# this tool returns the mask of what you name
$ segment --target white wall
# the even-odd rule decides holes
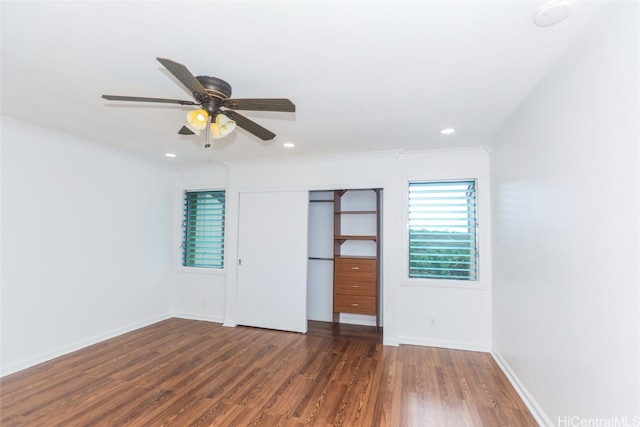
[[[228,183],[228,168],[221,164],[212,164],[205,167],[180,171],[175,186],[175,220],[174,224],[175,232],[174,252],[172,266],[173,271],[172,278],[174,294],[173,301],[173,312],[176,317],[212,321],[220,323],[224,322],[225,304],[226,270],[228,260],[225,253],[225,268],[221,269],[181,267],[181,251],[180,246],[182,241],[183,199],[184,191],[207,190],[226,190]],[[225,231],[225,239],[233,239],[236,238]]]
[[[1,370],[3,375],[169,316],[171,295],[169,280],[173,223],[173,173],[161,167],[84,142],[2,120],[2,233]]]
[[[403,184],[400,189],[400,216],[391,220],[402,227],[398,232],[401,236],[401,240],[392,244],[399,245],[391,248],[393,261],[402,272],[399,299],[399,341],[403,343],[470,350],[489,351],[491,347],[491,303],[492,299],[490,186],[489,177],[489,155],[485,150],[480,149],[402,156],[399,161],[400,180]],[[477,179],[478,232],[479,253],[478,282],[471,285],[455,284],[445,279],[427,286],[419,281],[407,279],[407,253],[404,248],[408,246],[405,218],[408,205],[407,181],[471,179]]]
[[[409,343],[471,349],[489,350],[491,341],[491,275],[489,179],[488,156],[484,149],[423,153],[399,156],[395,153],[314,158],[269,162],[231,163],[227,199],[227,236],[237,236],[238,192],[281,189],[296,190],[322,190],[344,188],[383,188],[383,267],[382,282],[384,322],[384,342],[388,344]],[[403,276],[405,270],[402,255],[404,251],[406,225],[404,208],[407,204],[406,180],[455,179],[479,178],[480,217],[487,219],[481,229],[481,282],[472,289],[449,286],[422,286],[409,283]],[[225,324],[232,326],[236,323],[237,240],[226,239],[226,305]],[[436,319],[435,327],[431,325],[432,317]]]
[[[239,191],[285,189],[384,188],[383,221],[383,279],[385,342],[392,345],[405,342],[479,349],[490,347],[490,268],[486,270],[480,290],[409,286],[402,279],[402,251],[407,179],[438,179],[478,177],[485,189],[483,198],[488,198],[487,157],[484,149],[400,156],[389,153],[234,164],[230,166],[212,165],[195,170],[177,172],[99,146],[3,119],[2,126],[2,335],[2,376],[9,373],[170,316],[236,324],[237,203]],[[183,190],[227,189],[227,219],[225,269],[218,271],[181,268],[180,253]],[[437,329],[428,324],[435,315],[439,318]],[[484,204],[481,215],[488,215],[488,203]],[[445,312],[434,311],[441,306],[452,307]],[[490,263],[490,254],[487,250],[484,263]]]
[[[538,85],[508,122],[492,147],[491,169],[494,223],[494,349],[496,356],[519,386],[543,424],[566,425],[567,417],[579,417],[576,422],[587,419],[640,416],[639,283],[640,184],[639,167],[639,42],[638,3],[616,3],[608,6]]]

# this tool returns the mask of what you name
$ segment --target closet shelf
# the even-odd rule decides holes
[[[353,210],[355,211],[335,211],[335,214],[353,214],[357,215],[366,214],[377,214],[377,211],[373,210],[363,210],[359,211]]]
[[[377,241],[377,236],[373,235],[335,235],[333,240],[366,240]]]
[[[344,258],[353,259],[364,259],[373,260],[377,259],[377,256],[373,256],[349,255],[339,255],[334,258],[336,259]]]

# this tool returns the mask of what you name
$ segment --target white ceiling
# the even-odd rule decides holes
[[[1,1],[1,109],[3,117],[186,167],[213,161],[242,160],[373,151],[438,149],[487,145],[522,100],[599,9],[602,2],[573,2],[573,14],[555,27],[536,27],[532,19],[544,1],[198,1],[122,1],[44,2]],[[203,137],[177,135],[190,107],[168,104],[127,103],[102,100],[102,94],[154,97],[191,100],[189,92],[155,60],[158,55],[185,64],[194,75],[212,75],[231,83],[234,98],[290,98],[297,106],[296,113],[242,112],[249,118],[278,134],[275,140],[265,143],[242,130],[215,142],[213,150],[202,148]],[[444,127],[456,127],[457,133],[446,137],[438,133]],[[165,151],[177,153],[176,159],[163,158]],[[283,142],[295,142],[295,149],[282,148]]]

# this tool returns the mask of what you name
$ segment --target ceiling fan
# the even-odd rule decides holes
[[[157,57],[157,60],[191,92],[195,101],[158,98],[139,97],[110,95],[102,95],[103,99],[118,101],[128,101],[166,103],[185,105],[200,105],[201,108],[191,111],[187,115],[187,121],[177,133],[184,135],[200,134],[201,130],[207,130],[207,142],[205,147],[210,147],[209,138],[220,138],[229,134],[238,126],[261,139],[266,141],[274,138],[275,134],[235,111],[240,110],[286,112],[295,112],[295,106],[289,99],[272,98],[231,99],[231,86],[225,81],[215,77],[205,76],[194,76],[184,65],[166,58]]]

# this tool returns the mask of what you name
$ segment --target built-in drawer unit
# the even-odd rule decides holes
[[[334,302],[334,309],[336,312],[349,313],[373,315],[376,315],[376,302],[374,296],[354,295],[339,295],[337,299]]]
[[[335,274],[348,274],[369,275],[374,278],[376,274],[376,259],[372,258],[358,258],[340,257],[335,259]]]
[[[335,275],[335,289],[337,293],[344,294],[367,295],[376,295],[376,282],[374,277],[368,278],[359,278],[352,275]]]
[[[375,258],[358,258],[340,257],[335,259],[334,268],[334,312],[363,314],[376,315],[377,311],[377,267]]]
[[[333,190],[333,206],[334,210],[333,225],[334,230],[333,243],[334,248],[333,255],[334,264],[333,287],[333,322],[348,322],[356,320],[354,315],[351,319],[340,316],[345,313],[366,315],[375,317],[375,327],[380,327],[379,289],[380,285],[379,270],[381,259],[381,239],[382,235],[381,218],[382,188],[352,188]],[[361,319],[367,322],[371,319]]]

